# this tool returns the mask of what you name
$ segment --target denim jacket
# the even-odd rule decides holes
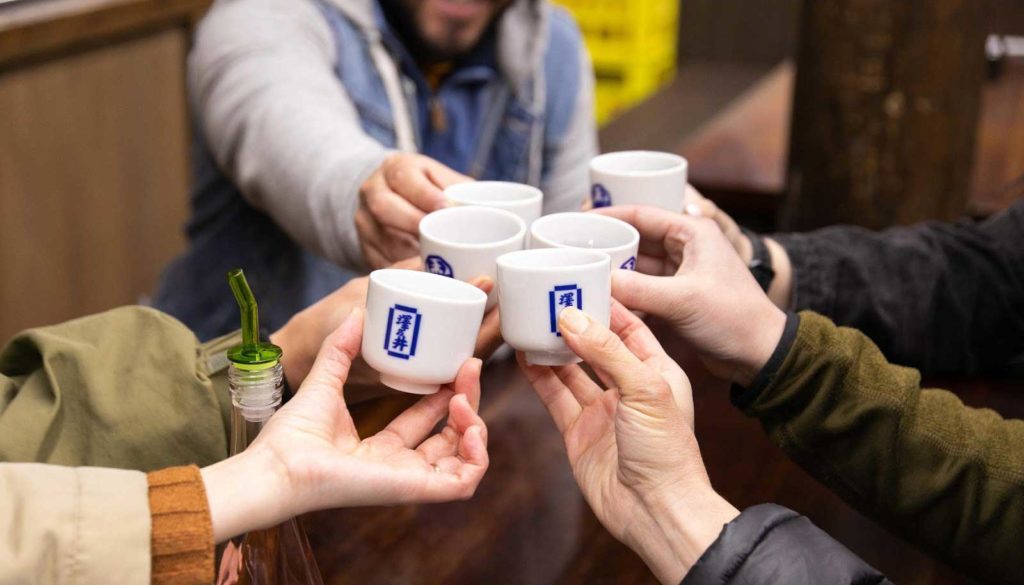
[[[189,87],[195,122],[193,212],[187,227],[191,247],[165,271],[154,304],[185,322],[203,340],[238,327],[237,309],[223,279],[227,269],[243,266],[263,308],[263,325],[277,329],[293,314],[336,289],[364,266],[353,220],[360,184],[394,151],[419,151],[476,178],[515,181],[537,185],[545,192],[545,213],[576,209],[587,195],[587,164],[597,150],[593,110],[593,74],[576,25],[566,13],[542,0],[516,0],[499,18],[492,41],[476,49],[493,51],[491,76],[485,64],[462,76],[457,70],[432,94],[453,117],[452,137],[427,142],[423,111],[429,92],[412,59],[388,29],[375,0],[218,0],[200,25],[189,63]]]

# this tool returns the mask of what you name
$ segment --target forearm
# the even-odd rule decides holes
[[[771,437],[798,463],[860,510],[967,571],[994,582],[1011,582],[1024,568],[1016,537],[1024,528],[1024,422],[1003,420],[992,411],[967,408],[948,392],[920,389],[918,372],[889,364],[872,342],[855,330],[837,328],[820,316],[802,312],[799,335],[774,381],[749,403],[745,411],[761,420]]]
[[[28,461],[74,465],[149,470],[190,463],[207,464],[227,456],[226,418],[230,400],[212,378],[206,344],[198,344],[193,332],[172,317],[150,308],[122,307],[106,312],[23,332],[0,351],[0,461]]]
[[[1018,333],[1024,329],[1024,204],[1019,204],[1007,212],[982,223],[929,223],[874,232],[850,226],[834,227],[804,234],[782,234],[773,236],[786,251],[791,264],[792,305],[796,310],[810,309],[832,318],[837,324],[855,327],[869,336],[893,362],[920,368],[927,373],[967,373],[1000,370],[1024,351],[1024,338]],[[784,287],[772,299],[777,302],[785,300]]]
[[[251,446],[246,451],[220,462],[202,469],[201,474],[207,497],[213,538],[218,543],[252,530],[270,527],[303,511],[290,509],[289,482],[285,467],[272,451],[266,448]]]
[[[877,585],[892,585],[890,581],[810,522],[807,518],[780,506],[765,504],[749,508],[728,524],[682,581],[682,585],[719,585],[723,583],[743,583],[749,585],[818,585],[824,583],[869,583]]]
[[[340,265],[357,268],[363,264],[352,219],[358,202],[358,187],[386,157],[389,151],[362,131],[357,110],[334,73],[335,46],[330,30],[315,3],[304,0],[269,0],[259,3],[216,3],[200,26],[189,62],[189,89],[203,138],[218,164],[252,205],[268,214],[287,234],[305,247]]]
[[[593,70],[587,52],[581,48],[578,58],[578,83],[573,106],[569,110],[572,114],[564,130],[558,138],[544,146],[544,165],[540,186],[545,195],[544,214],[581,210],[581,205],[589,200],[589,161],[598,154],[597,133],[594,111],[594,89]],[[561,86],[549,87],[549,91],[567,91]],[[547,134],[554,131],[550,128],[546,128]]]
[[[668,585],[675,585],[684,577],[719,536],[725,526],[740,514],[736,509],[707,485],[698,485],[693,489],[669,491],[657,494],[648,499],[646,508],[631,531],[626,536],[626,542],[644,561],[661,583]]]

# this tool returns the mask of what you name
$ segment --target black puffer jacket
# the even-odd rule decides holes
[[[786,508],[772,504],[763,504],[749,508],[725,527],[718,538],[698,561],[683,580],[681,585],[892,585],[890,581],[804,517]]]

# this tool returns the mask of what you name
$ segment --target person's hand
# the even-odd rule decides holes
[[[749,267],[753,254],[753,245],[732,217],[690,185],[687,185],[685,213],[692,216],[709,218],[715,222],[744,263]],[[785,310],[790,307],[792,299],[792,267],[790,258],[785,249],[774,239],[765,237],[763,240],[771,257],[775,276],[767,292],[769,297],[775,305]],[[671,254],[661,245],[657,245],[658,236],[664,237],[664,231],[659,231],[644,238],[648,242],[645,246],[642,239],[641,255],[638,259],[638,270],[650,274],[672,274],[677,270],[679,261],[678,254]],[[637,214],[643,215],[645,222],[648,226],[658,223],[649,217],[653,215],[661,215],[665,218],[672,218],[656,210],[650,211],[644,208],[611,207],[602,209],[597,212],[622,219],[627,216],[636,219]]]
[[[452,184],[472,180],[430,158],[419,154],[397,153],[389,156],[373,174],[360,186],[360,204],[354,218],[364,259],[371,269],[381,268],[418,254],[418,224],[425,214],[446,207],[442,189]]]
[[[312,366],[324,339],[341,324],[354,307],[365,306],[369,280],[366,276],[353,279],[337,290],[294,316],[281,329],[270,335],[270,341],[283,348],[282,364],[285,376],[291,388],[297,388],[304,381]],[[361,357],[356,359],[350,371],[347,385],[352,394],[347,398],[352,403],[381,395],[385,392],[379,388],[379,374],[367,365]],[[485,316],[477,342],[475,356],[486,360],[501,343],[500,327],[496,308]],[[417,256],[394,264],[390,268],[416,270],[422,269],[422,260]],[[482,277],[469,283],[489,294],[495,285],[491,278]]]
[[[716,223],[745,264],[749,265],[752,255],[752,248],[751,244],[741,231],[739,226],[734,219],[712,201],[704,196],[696,189],[688,184],[686,199],[688,203],[685,211],[691,215],[707,217]]]
[[[721,378],[748,386],[770,357],[781,338],[786,318],[784,313],[765,295],[716,223],[709,219],[647,207],[626,206],[609,213],[634,225],[641,234],[641,255],[648,257],[642,264],[638,261],[638,272],[613,271],[613,296],[628,307],[665,319],[698,353],[711,372]]]
[[[675,362],[668,357],[650,330],[621,304],[613,303],[610,331],[576,308],[567,308],[559,314],[558,326],[568,346],[592,367],[609,388],[604,390],[577,365],[557,367],[529,366],[519,353],[520,365],[563,436],[570,465],[588,503],[611,534],[638,552],[662,583],[677,584],[738,511],[712,490],[693,431],[693,409],[688,378]]]
[[[342,389],[362,341],[363,313],[357,307],[325,342],[311,371],[293,399],[275,414],[243,453],[202,469],[216,542],[248,531],[271,526],[295,515],[326,508],[448,501],[471,497],[488,467],[486,426],[478,415],[480,360],[470,359],[462,366],[454,383],[435,394],[422,398],[377,434],[360,441],[346,405]],[[439,434],[430,434],[447,412],[449,421]]]

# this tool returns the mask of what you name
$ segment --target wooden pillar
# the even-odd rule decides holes
[[[965,212],[980,96],[985,70],[984,46],[988,0],[803,0],[786,198],[779,221],[784,229],[801,230],[837,223],[852,223],[876,228],[934,218],[951,220]]]

